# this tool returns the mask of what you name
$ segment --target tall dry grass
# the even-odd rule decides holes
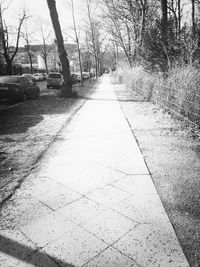
[[[134,90],[138,93],[143,95],[144,99],[152,101],[167,107],[181,115],[187,117],[194,122],[200,123],[200,74],[198,69],[191,65],[183,66],[177,65],[170,68],[168,74],[165,78],[162,73],[150,73],[145,70],[142,66],[135,66],[131,68],[126,65],[122,65],[118,69],[115,75],[125,84],[128,89]]]
[[[131,68],[126,65],[122,65],[122,66],[118,68],[117,73],[118,76],[121,81],[125,84],[128,89],[131,89],[142,95],[145,99],[149,99],[151,96],[151,95],[153,88],[155,76],[145,71],[143,67],[141,66],[136,66],[132,68]]]

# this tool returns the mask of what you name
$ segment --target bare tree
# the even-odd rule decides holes
[[[167,12],[168,8],[167,4],[167,0],[160,0],[161,4],[161,31],[163,43],[166,44],[167,40],[167,29],[168,19]]]
[[[19,17],[18,26],[15,32],[11,27],[10,27],[7,25],[5,20],[3,20],[2,16],[1,3],[0,5],[0,17],[1,23],[0,21],[1,27],[1,41],[3,53],[3,56],[7,64],[7,71],[9,75],[13,74],[13,70],[12,65],[14,59],[18,51],[20,36],[21,38],[21,31],[22,25],[25,20],[27,17],[25,10],[23,10],[23,11]],[[15,46],[11,45],[10,40],[11,35],[14,36],[16,36],[15,41]]]
[[[75,39],[77,46],[78,55],[79,61],[80,72],[81,78],[81,86],[83,86],[83,74],[82,67],[81,56],[81,52],[79,38],[77,30],[76,21],[74,8],[74,4],[73,0],[71,0],[72,15],[73,19],[73,27],[75,35]]]
[[[186,4],[186,2],[181,3],[181,0],[168,0],[167,6],[168,10],[169,17],[174,20],[174,26],[176,34],[177,39],[180,39],[181,31],[181,23],[183,12],[184,7]]]
[[[24,38],[26,44],[25,47],[29,60],[30,66],[31,74],[33,74],[33,59],[32,61],[33,51],[32,52],[31,47],[30,38],[31,34],[28,29],[27,24],[25,21],[25,30],[23,34],[23,38]]]
[[[123,16],[123,9],[119,8],[119,4],[112,0],[111,1],[107,0],[103,0],[104,3],[107,8],[108,13],[106,15],[107,19],[110,20],[110,24],[108,20],[107,27],[108,32],[113,36],[113,38],[114,42],[120,46],[123,50],[126,57],[128,61],[130,66],[132,66],[132,61],[131,57],[132,51],[132,44],[131,46],[132,39],[130,35],[130,28],[128,24],[127,17],[125,19]]]
[[[47,74],[48,72],[48,56],[52,50],[53,50],[54,46],[52,43],[50,44],[51,31],[50,33],[49,29],[49,25],[45,25],[42,23],[40,23],[40,33],[41,41],[42,41],[41,45],[35,46],[32,48],[30,49],[32,49],[43,59],[46,71]]]
[[[91,10],[91,4],[90,0],[87,0],[86,5],[87,9],[87,13],[88,23],[86,27],[86,28],[88,43],[89,44],[91,45],[95,63],[95,75],[97,79],[100,75],[100,60],[102,52],[102,48],[103,38],[101,38],[102,34],[101,33],[101,22],[94,18],[94,17]]]
[[[194,38],[196,34],[196,30],[195,15],[195,0],[191,0],[191,6],[192,10],[191,14],[192,18],[192,24],[193,36]]]
[[[178,0],[178,4],[177,2],[178,8],[178,34],[180,38],[181,30],[181,11],[182,13],[181,6],[181,2],[182,1]]]
[[[155,13],[157,13],[153,11],[157,9],[157,5],[151,0],[134,0],[136,1],[128,0],[103,0],[104,5],[107,11],[105,15],[107,19],[108,23],[108,30],[112,35],[114,40],[123,50],[127,60],[130,66],[132,66],[134,61],[139,60],[139,51],[141,50],[145,36],[147,28],[151,26],[151,24],[155,18]]]
[[[70,69],[69,62],[66,51],[64,45],[63,38],[60,25],[57,11],[56,6],[56,1],[54,0],[47,0],[48,7],[50,12],[50,15],[54,30],[56,38],[58,50],[59,57],[62,67],[63,74],[64,80],[64,84],[62,90],[63,97],[71,97],[72,95],[72,86],[70,76]]]

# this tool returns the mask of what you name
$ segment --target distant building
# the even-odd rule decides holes
[[[19,46],[18,51],[14,59],[14,64],[19,64],[23,66],[24,65],[30,65],[29,59],[26,46],[24,47],[20,47]],[[38,65],[37,59],[37,55],[32,51],[31,55],[32,59],[32,63],[36,66]]]
[[[30,45],[30,49],[32,58],[33,67],[35,72],[40,71],[46,71],[44,58],[43,57],[43,46],[40,44],[36,45]],[[54,43],[46,46],[47,52],[47,61],[48,71],[61,71],[61,66],[57,50],[56,44]],[[25,47],[19,47],[18,51],[13,62],[13,65],[21,66],[23,70],[23,73],[29,73],[30,71],[30,62],[27,51],[27,46],[23,46]],[[71,72],[78,73],[80,72],[79,57],[78,59],[77,45],[75,44],[66,44],[65,46],[69,61],[70,65],[70,68]],[[83,67],[83,70],[88,71],[86,70],[91,69],[91,63],[89,63],[90,59],[86,54],[87,53],[83,53],[82,58],[83,64],[82,62]]]

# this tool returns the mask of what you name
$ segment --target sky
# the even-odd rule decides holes
[[[9,7],[4,13],[3,15],[6,21],[7,25],[17,25],[18,18],[21,11],[25,8],[27,14],[31,16],[26,22],[29,30],[34,31],[36,35],[39,30],[41,22],[44,26],[49,25],[48,27],[52,29],[48,6],[46,0],[11,0]],[[72,13],[70,5],[71,0],[57,0],[56,2],[57,10],[59,14],[59,17],[63,32],[63,39],[67,38],[70,39],[70,42],[73,42],[71,38],[69,37],[73,35],[72,29],[71,31],[72,25]],[[83,26],[85,19],[84,15],[85,13],[85,9],[84,0],[74,0],[74,6],[76,18],[77,25]],[[10,0],[4,0],[4,2],[9,3]],[[21,39],[21,45],[23,42]],[[36,40],[37,43],[37,37]]]
[[[49,19],[49,12],[46,0],[11,0],[11,2],[9,8],[9,16],[16,17],[17,13],[22,9],[25,7],[33,17],[37,18],[40,17]],[[66,11],[67,15],[67,16],[71,13],[69,9],[67,11],[67,6],[70,2],[70,0],[57,0],[56,3],[57,9],[59,13],[63,16]],[[79,17],[81,13],[81,10],[83,7],[84,0],[74,0],[74,3],[75,11]],[[3,1],[9,2],[9,0],[5,0]]]
[[[8,3],[10,2],[9,8],[3,13],[3,15],[6,21],[7,25],[11,25],[16,27],[18,23],[18,18],[21,11],[25,8],[27,15],[31,16],[26,22],[27,25],[30,32],[32,32],[35,37],[33,38],[32,42],[35,43],[41,42],[41,38],[40,25],[43,24],[45,31],[48,27],[48,31],[52,30],[52,40],[49,40],[51,43],[55,37],[54,36],[52,25],[50,18],[49,11],[46,0],[0,0],[0,2]],[[56,4],[59,15],[59,18],[62,29],[63,35],[64,40],[71,43],[75,41],[70,37],[75,35],[72,29],[72,13],[70,4],[72,0],[56,0]],[[74,6],[76,17],[76,22],[77,26],[84,27],[86,19],[86,0],[74,0]],[[23,46],[25,43],[21,37],[20,45]],[[90,1],[94,2],[95,0]],[[183,0],[181,1],[187,1]],[[187,14],[187,8],[186,11]]]

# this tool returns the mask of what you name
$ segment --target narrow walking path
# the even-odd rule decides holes
[[[1,217],[0,246],[0,266],[51,266],[118,267],[189,267],[176,236],[162,205],[140,151],[117,101],[104,101],[103,98],[115,100],[113,86],[109,80],[108,76],[104,76],[95,92],[66,128],[62,131],[58,138],[43,158],[38,169],[31,174],[16,193],[14,197],[2,211]]]

